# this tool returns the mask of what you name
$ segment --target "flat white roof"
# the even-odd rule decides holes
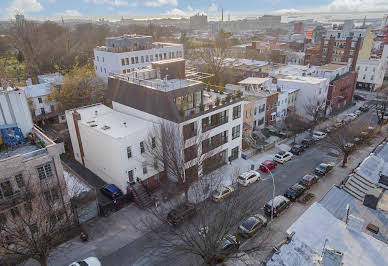
[[[28,98],[32,98],[36,97],[45,96],[51,93],[51,85],[48,83],[44,83],[40,84],[30,85],[21,88],[24,89],[26,97]]]
[[[133,81],[133,83],[140,84],[140,85],[167,92],[186,87],[196,84],[200,84],[201,82],[196,81],[192,80],[182,79],[172,79],[168,80],[158,79],[148,79],[150,80],[145,80]]]
[[[144,134],[153,127],[153,123],[145,120],[140,119],[136,117],[124,114],[116,111],[102,104],[99,104],[90,106],[76,109],[81,116],[80,124],[87,126],[94,130],[110,136],[113,138],[123,138],[137,133],[140,134]]]
[[[336,250],[344,253],[342,262],[344,266],[363,265],[388,265],[388,245],[385,243],[365,233],[349,227],[342,221],[336,218],[319,203],[313,203],[310,208],[306,210],[302,216],[287,230],[288,233],[295,232],[294,236],[316,252],[321,253],[325,244],[325,240],[327,239],[326,245]],[[292,242],[287,245],[292,245]],[[290,261],[294,260],[292,257]]]
[[[254,84],[255,85],[260,85],[266,82],[271,80],[271,78],[261,78],[253,77],[249,77],[237,83],[239,84],[250,85]]]
[[[318,84],[322,82],[323,81],[327,80],[326,78],[322,78],[307,76],[288,76],[283,78],[277,79],[280,80],[296,82],[305,83]]]

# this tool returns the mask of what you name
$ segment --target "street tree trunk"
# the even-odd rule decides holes
[[[41,256],[36,260],[40,263],[41,266],[48,266],[47,259],[48,261],[48,257],[43,255]]]
[[[346,167],[346,165],[348,158],[349,154],[346,152],[345,151],[343,158],[343,160],[342,167]]]

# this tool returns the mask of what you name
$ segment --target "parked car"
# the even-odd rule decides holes
[[[235,236],[228,234],[222,239],[221,244],[217,250],[217,254],[215,257],[215,262],[218,264],[223,262],[229,255],[237,252],[239,248],[239,244]]]
[[[292,153],[284,151],[282,151],[280,152],[276,154],[275,153],[274,160],[278,163],[282,163],[282,164],[292,159],[293,155]]]
[[[365,96],[360,95],[356,94],[354,94],[354,99],[358,101],[365,101],[366,100]]]
[[[353,113],[356,114],[357,116],[361,115],[362,112],[359,110],[357,110]]]
[[[347,113],[347,117],[348,117],[352,120],[356,119],[357,117],[357,115],[353,113],[349,113],[348,115]]]
[[[357,137],[353,139],[353,142],[356,144],[358,144],[362,143],[362,139],[358,137]]]
[[[189,218],[195,215],[196,211],[195,205],[190,203],[185,203],[178,206],[178,207],[170,211],[167,216],[167,221],[171,224],[175,226],[182,223],[184,220]]]
[[[295,155],[299,155],[300,153],[304,151],[304,147],[301,145],[295,144],[297,145],[293,145],[290,151],[291,153]]]
[[[123,196],[123,192],[115,185],[113,184],[109,184],[105,186],[101,188],[100,187],[100,191],[106,196],[112,199],[113,200],[115,200]]]
[[[215,190],[211,193],[211,197],[213,201],[219,201],[231,195],[234,190],[235,189],[229,186],[224,186]]]
[[[356,144],[349,142],[345,144],[344,147],[345,149],[349,151],[351,150],[356,146],[354,145]]]
[[[326,127],[324,130],[325,133],[330,133],[332,130],[332,128],[330,127]]]
[[[266,226],[267,224],[267,218],[262,215],[258,214],[255,215],[250,217],[249,217],[239,226],[238,231],[242,236],[247,238],[251,237],[261,228]]]
[[[94,257],[89,257],[83,260],[71,263],[69,266],[100,266],[102,265],[98,258]]]
[[[365,112],[369,111],[369,106],[368,105],[364,105],[360,107],[359,106],[359,110],[363,112]]]
[[[283,196],[279,195],[273,199],[273,213],[274,217],[278,216],[279,214],[289,207],[290,203],[290,200]],[[264,211],[267,216],[271,216],[272,206],[272,200],[271,200],[267,202],[264,207]]]
[[[321,163],[320,165],[315,168],[314,173],[319,176],[323,176],[325,175],[333,169],[333,164]]]
[[[314,139],[310,138],[311,137],[307,137],[305,138],[301,141],[301,144],[306,148],[312,145],[313,143],[314,145]]]
[[[302,178],[299,182],[299,184],[303,185],[306,188],[310,188],[313,184],[317,183],[319,178],[315,175],[310,175],[308,174],[303,177]]]
[[[343,126],[345,124],[342,122],[336,122],[334,126],[334,127],[338,129],[339,128]]]
[[[260,178],[260,174],[256,171],[253,170],[240,174],[238,178],[237,177],[237,181],[240,185],[245,186],[246,186],[259,180]]]
[[[288,189],[284,195],[286,197],[290,199],[291,200],[295,200],[297,199],[305,192],[306,188],[302,185],[298,183],[296,184],[295,184]]]
[[[277,164],[275,161],[267,160],[263,162],[262,162],[259,168],[261,171],[266,172],[269,170],[271,170],[275,168],[276,168]]]
[[[327,134],[323,132],[319,131],[315,131],[313,134],[313,136],[312,136],[314,140],[320,140],[326,137]]]

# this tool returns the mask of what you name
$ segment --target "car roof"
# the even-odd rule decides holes
[[[287,152],[283,151],[281,151],[276,154],[283,155]]]
[[[106,185],[105,188],[109,190],[110,191],[111,191],[115,192],[119,190],[118,187],[113,184],[108,184],[110,185]]]
[[[325,134],[323,132],[319,131],[315,131],[314,134]]]
[[[280,203],[284,201],[288,202],[289,200],[283,196],[281,195],[279,195],[274,198],[274,202],[273,204],[275,207],[279,205]],[[271,200],[267,202],[267,205],[271,206],[272,204],[272,198]]]
[[[297,183],[297,184],[292,185],[290,188],[290,189],[295,190],[299,188],[302,188],[303,186]]]
[[[242,173],[243,174],[240,174],[241,177],[246,178],[249,176],[251,176],[253,174],[257,175],[259,173],[255,172],[257,171],[251,170],[250,171]]]
[[[309,181],[313,179],[315,177],[312,175],[305,175],[302,179],[304,180],[308,180]]]
[[[273,161],[271,160],[266,160],[261,164],[265,164],[265,165],[273,163]]]

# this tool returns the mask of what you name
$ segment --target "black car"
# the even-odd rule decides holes
[[[369,111],[369,106],[365,105],[364,105],[360,107],[359,106],[359,110],[363,112],[365,112]]]
[[[167,221],[171,224],[175,226],[181,223],[186,219],[191,217],[195,215],[196,211],[195,205],[194,204],[186,203],[181,205],[180,205],[176,208],[170,211],[167,216]]]
[[[314,173],[319,176],[323,176],[325,175],[333,169],[333,164],[331,164],[321,163],[320,165],[315,168]]]
[[[295,155],[299,155],[302,151],[303,153],[304,149],[303,145],[294,145],[290,150],[290,152],[294,154]]]
[[[317,183],[319,178],[315,175],[310,175],[308,174],[303,177],[302,178],[299,182],[299,184],[303,185],[306,189],[311,187],[313,184]]]
[[[286,197],[290,199],[291,200],[295,200],[301,196],[305,191],[307,189],[304,186],[297,183],[290,187],[284,195]]]
[[[214,259],[217,264],[220,263],[222,263],[226,258],[232,254],[236,253],[238,250],[240,245],[239,245],[238,241],[235,236],[227,234],[223,239],[222,238],[221,244],[217,250],[217,254]]]
[[[364,96],[360,95],[354,94],[354,99],[358,101],[366,101],[366,98]]]
[[[304,148],[306,148],[312,145],[313,143],[314,145],[314,139],[310,137],[306,137],[308,138],[304,138],[301,142],[301,144],[302,144]]]

